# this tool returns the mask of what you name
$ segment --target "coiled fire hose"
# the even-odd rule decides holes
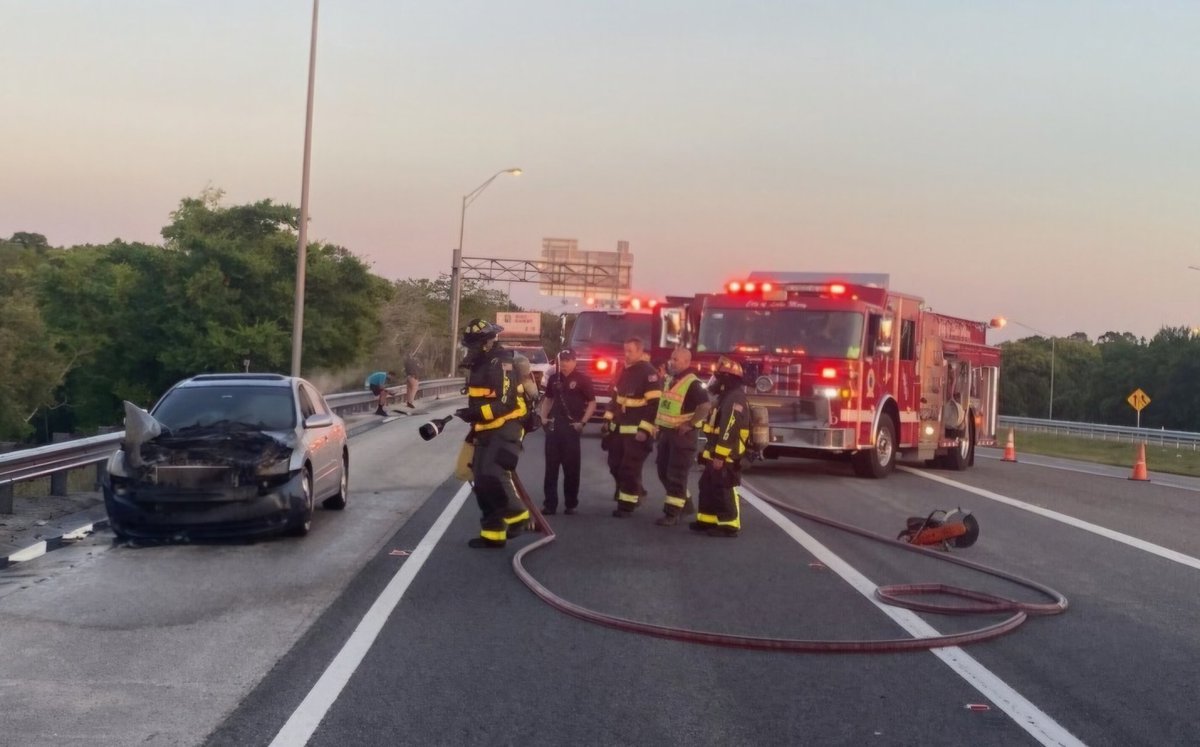
[[[981,564],[916,545],[906,543],[797,508],[759,493],[758,498],[781,510],[821,524],[907,551],[922,554],[978,571],[1028,588],[1054,601],[1041,603],[1023,602],[965,588],[941,584],[901,584],[876,587],[875,595],[882,602],[920,612],[949,615],[990,615],[1012,612],[1009,617],[992,625],[956,634],[916,638],[864,640],[813,640],[739,635],[674,627],[633,620],[586,608],[561,598],[543,585],[524,567],[523,558],[555,542],[556,534],[528,495],[515,471],[512,475],[519,496],[533,517],[531,522],[544,536],[516,552],[512,561],[517,576],[537,597],[559,611],[582,620],[622,631],[679,641],[724,647],[797,653],[879,653],[917,651],[982,642],[996,638],[1017,628],[1030,616],[1060,614],[1068,608],[1068,601],[1062,594],[1042,584]],[[932,595],[948,596],[971,601],[968,605],[940,604],[916,599]]]

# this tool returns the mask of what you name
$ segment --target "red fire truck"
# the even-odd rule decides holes
[[[974,463],[974,446],[995,444],[1000,350],[985,343],[987,324],[947,316],[928,310],[921,298],[889,290],[887,274],[755,273],[743,280],[730,282],[722,293],[698,296],[686,311],[693,350],[701,368],[711,367],[722,353],[736,356],[745,365],[749,398],[755,415],[752,441],[766,459],[784,456],[848,457],[859,475],[879,478],[891,473],[899,455],[961,471]]]
[[[612,387],[624,364],[624,341],[634,337],[642,339],[654,365],[664,364],[674,346],[685,343],[683,328],[686,323],[686,311],[692,298],[672,298],[670,308],[657,299],[634,297],[613,305],[589,300],[587,309],[561,317],[562,345],[575,351],[579,368],[592,378],[601,409],[611,399]]]

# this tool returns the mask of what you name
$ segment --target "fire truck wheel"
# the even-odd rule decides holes
[[[877,479],[885,477],[893,471],[896,460],[896,447],[895,426],[890,415],[882,415],[879,424],[875,440],[875,448],[856,452],[852,458],[852,463],[855,473],[860,476]]]
[[[973,423],[971,423],[965,435],[960,441],[959,445],[948,453],[942,458],[942,466],[950,470],[959,471],[965,470],[972,464],[975,436]]]

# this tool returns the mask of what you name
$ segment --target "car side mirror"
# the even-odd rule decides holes
[[[311,429],[330,427],[335,423],[332,415],[327,413],[315,413],[304,419],[304,428]]]

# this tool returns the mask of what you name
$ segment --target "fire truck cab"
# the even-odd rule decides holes
[[[721,354],[735,355],[745,366],[749,399],[754,413],[752,446],[768,459],[784,456],[849,458],[857,474],[878,479],[892,472],[898,457],[961,470],[973,464],[975,446],[995,444],[1000,349],[985,343],[987,324],[950,317],[929,311],[921,298],[889,290],[885,274],[757,273],[726,285],[725,292],[698,296],[689,314],[696,331],[691,343],[698,364],[710,368]]]

